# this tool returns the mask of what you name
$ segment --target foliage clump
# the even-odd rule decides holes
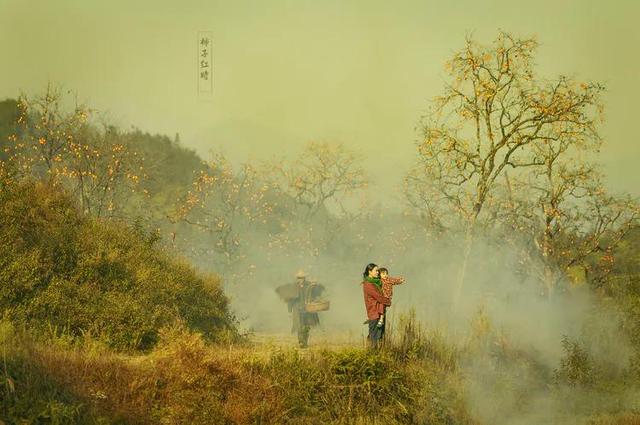
[[[153,233],[147,234],[142,228],[85,216],[78,211],[72,199],[62,191],[45,183],[27,182],[8,186],[0,192],[0,307],[10,321],[41,333],[67,334],[75,338],[88,334],[95,336],[114,349],[123,350],[149,349],[157,343],[159,328],[178,320],[184,321],[189,328],[201,332],[206,339],[213,341],[236,337],[234,319],[229,310],[229,300],[224,294],[219,280],[213,276],[200,277],[187,263],[171,258],[161,250]]]

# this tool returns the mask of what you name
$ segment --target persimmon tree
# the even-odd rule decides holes
[[[62,105],[63,96],[61,88],[49,83],[44,94],[30,97],[22,93],[18,100],[18,108],[17,129],[16,133],[9,136],[9,144],[6,149],[7,156],[14,175],[18,178],[28,175],[55,180],[60,169],[61,164],[65,162],[69,154],[69,144],[80,130],[87,124],[91,109],[76,102],[73,112],[66,111]]]
[[[228,159],[220,153],[214,153],[206,168],[195,177],[192,188],[181,200],[172,219],[197,227],[213,236],[213,250],[224,258],[224,267],[231,267],[242,258],[242,232],[252,225],[265,222],[274,210],[266,195],[269,190],[257,167],[249,163],[242,164],[236,172]]]
[[[325,142],[309,142],[298,157],[290,161],[280,161],[268,165],[271,184],[284,197],[292,200],[290,219],[284,224],[289,231],[275,236],[274,241],[283,247],[283,243],[303,248],[307,254],[318,255],[320,251],[329,245],[340,232],[344,230],[344,226],[353,221],[362,211],[354,205],[355,196],[367,186],[367,176],[356,154],[341,144]]]
[[[113,126],[103,124],[102,128],[87,127],[76,140],[71,140],[68,144],[69,155],[59,172],[72,193],[79,199],[82,211],[90,215],[111,217],[122,215],[132,194],[138,192],[138,188],[141,181],[147,178],[143,158],[130,146],[125,135]],[[143,188],[142,195],[146,195]]]
[[[550,297],[561,280],[568,278],[577,282],[588,277],[590,282],[596,286],[610,274],[614,260],[613,253],[629,231],[637,224],[640,211],[637,201],[629,196],[611,195],[604,187],[602,175],[598,167],[583,160],[580,156],[547,148],[542,157],[547,165],[517,178],[509,179],[507,194],[496,208],[496,229],[500,229],[500,240],[508,243],[519,252],[520,262],[529,273],[533,272],[541,284],[541,294]]]
[[[585,269],[594,268],[592,256],[599,256],[597,270],[592,270],[591,280],[603,280],[611,270],[612,252],[638,219],[638,203],[629,196],[615,196],[608,193],[603,184],[603,176],[597,165],[588,161],[589,157],[597,154],[603,142],[592,125],[591,131],[575,132],[571,125],[556,124],[557,128],[553,137],[536,140],[531,146],[531,155],[540,165],[518,174],[512,180],[514,188],[505,176],[508,196],[502,198],[498,214],[503,222],[510,224],[512,235],[524,236],[529,235],[531,240],[529,258],[541,258],[542,270],[540,278],[543,294],[550,295],[558,283],[573,268]],[[592,102],[592,113],[602,113],[603,107],[594,96]],[[580,84],[582,89],[589,89],[588,84]],[[512,239],[506,233],[506,240]]]
[[[482,217],[487,202],[493,202],[496,188],[507,170],[522,171],[528,168],[544,166],[543,160],[535,154],[532,145],[542,141],[552,144],[561,139],[586,139],[594,137],[601,87],[597,84],[577,84],[565,77],[549,80],[538,78],[534,75],[533,61],[537,43],[533,38],[518,39],[502,31],[490,46],[483,46],[468,37],[464,48],[455,54],[445,67],[449,80],[442,95],[435,98],[430,111],[424,118],[422,124],[422,138],[418,145],[418,162],[405,179],[405,191],[409,205],[424,212],[425,217],[441,226],[461,224],[464,228],[465,240],[455,299],[459,298],[476,228]],[[455,220],[443,220],[445,213],[454,214]]]
[[[605,197],[605,191],[599,177],[597,168],[583,159],[583,153],[598,150],[600,143],[599,137],[583,138],[570,133],[551,141],[543,140],[533,145],[535,154],[544,165],[534,170],[526,176],[526,181],[521,184],[521,192],[533,197],[534,215],[538,223],[534,236],[535,245],[543,260],[544,270],[542,280],[544,294],[549,295],[566,268],[571,266],[598,246],[598,242],[606,231],[615,225],[620,217],[609,219],[605,218],[608,214],[593,216],[593,212],[614,206],[612,200]]]
[[[71,112],[63,107],[64,99],[61,89],[49,83],[44,94],[31,97],[21,94],[18,103],[17,131],[9,137],[9,144],[6,148],[7,159],[0,168],[5,178],[18,179],[29,177],[47,180],[50,184],[63,186],[76,196],[84,213],[99,216],[114,216],[118,211],[124,209],[128,195],[135,190],[140,180],[145,177],[142,159],[128,144],[125,137],[114,127],[102,122],[100,126],[90,120],[96,111],[76,102]]]
[[[346,213],[345,200],[357,191],[366,187],[367,181],[364,170],[360,164],[355,154],[347,149],[342,145],[325,142],[310,142],[299,157],[291,162],[281,162],[272,165],[276,175],[279,179],[276,184],[303,209],[302,220],[309,220],[315,217],[320,213],[329,209],[338,214]]]

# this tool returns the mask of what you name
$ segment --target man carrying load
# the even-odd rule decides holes
[[[296,279],[294,283],[282,285],[275,289],[283,301],[287,302],[289,312],[292,312],[292,333],[297,333],[299,346],[305,349],[308,345],[308,341],[310,328],[319,325],[318,311],[328,310],[329,305],[329,301],[321,301],[320,297],[325,290],[324,286],[313,281],[307,280],[307,276],[303,271],[299,271],[296,275]]]

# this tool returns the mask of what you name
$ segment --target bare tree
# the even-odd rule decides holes
[[[358,208],[355,195],[367,186],[367,177],[356,154],[342,145],[325,142],[310,142],[299,157],[290,162],[284,161],[267,165],[270,170],[272,186],[287,198],[292,200],[291,210],[293,214],[285,225],[288,230],[287,234],[275,235],[274,242],[281,246],[289,245],[300,247],[306,254],[315,255],[328,246],[343,231],[345,226],[352,222],[362,213],[362,209]]]
[[[306,147],[300,157],[290,163],[281,162],[272,166],[277,175],[280,179],[278,184],[287,195],[294,199],[297,204],[303,207],[304,213],[303,219],[308,220],[318,215],[321,211],[333,208],[338,213],[347,213],[344,203],[345,199],[357,191],[366,187],[367,183],[364,170],[359,164],[355,154],[346,149],[343,145],[324,142],[311,142]]]

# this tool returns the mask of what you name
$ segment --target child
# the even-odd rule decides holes
[[[390,277],[386,268],[379,268],[380,279],[382,282],[382,291],[384,296],[391,299],[393,294],[393,286],[404,283],[405,279],[402,277],[396,278]],[[386,312],[386,307],[385,305],[383,314],[379,318],[377,326],[382,327],[384,323],[384,319]]]

